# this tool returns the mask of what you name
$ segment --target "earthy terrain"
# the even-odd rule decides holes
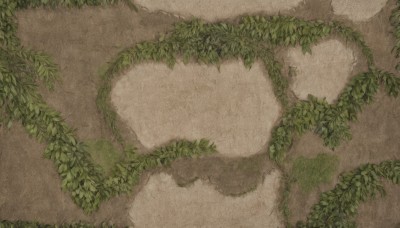
[[[283,220],[279,207],[283,187],[279,167],[267,158],[267,146],[271,131],[281,116],[282,111],[272,93],[268,76],[263,66],[257,63],[250,69],[245,69],[241,62],[232,60],[221,65],[219,72],[215,66],[177,64],[172,70],[161,64],[147,63],[134,67],[113,81],[112,103],[119,114],[118,125],[122,131],[124,139],[138,147],[139,153],[147,153],[154,147],[176,138],[208,138],[216,142],[218,154],[192,159],[180,159],[167,168],[162,168],[146,173],[131,194],[113,198],[101,205],[99,211],[89,215],[74,204],[68,192],[61,191],[60,179],[52,162],[43,157],[44,145],[29,137],[19,123],[15,123],[10,130],[0,127],[0,219],[15,220],[32,220],[49,223],[84,221],[97,224],[103,221],[109,221],[119,226],[158,227],[283,227]],[[66,122],[75,129],[79,138],[83,141],[101,138],[112,140],[112,135],[95,105],[97,90],[100,81],[99,74],[118,52],[141,41],[155,39],[172,28],[173,24],[183,19],[173,15],[189,18],[193,16],[212,21],[226,19],[236,22],[239,15],[257,13],[291,15],[306,19],[338,20],[360,31],[373,52],[377,66],[395,73],[396,60],[391,52],[395,42],[388,17],[395,5],[395,0],[354,1],[332,0],[255,1],[245,7],[239,7],[243,1],[224,1],[201,5],[199,1],[192,0],[183,5],[181,1],[137,1],[139,11],[135,12],[124,5],[105,7],[84,7],[80,9],[32,9],[20,11],[17,16],[19,26],[18,35],[25,46],[48,53],[58,65],[62,79],[51,93],[40,86],[40,91],[47,103],[61,113]],[[340,162],[331,182],[320,186],[310,192],[305,192],[294,182],[289,197],[290,223],[305,219],[312,205],[317,202],[319,194],[334,187],[340,174],[369,162],[374,163],[390,159],[400,159],[400,99],[390,98],[380,90],[372,104],[364,108],[356,121],[351,124],[352,140],[343,143],[333,151],[323,146],[322,140],[311,132],[297,138],[289,151],[283,169],[289,171],[292,163],[298,156],[313,157],[322,152],[337,155]],[[277,54],[284,63],[283,70],[289,77],[290,88],[295,97],[303,100],[309,93],[333,102],[348,80],[357,73],[366,69],[366,63],[355,46],[337,37],[331,37],[312,47],[312,54],[303,55],[299,48],[281,48]],[[397,227],[400,223],[400,187],[385,183],[386,196],[361,205],[357,218],[358,227]],[[118,142],[113,144],[120,149]]]

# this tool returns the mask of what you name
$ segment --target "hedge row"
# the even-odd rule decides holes
[[[367,164],[341,176],[338,184],[331,190],[321,194],[319,202],[313,206],[307,218],[307,222],[297,222],[297,228],[317,228],[321,227],[334,228],[340,228],[355,227],[356,225],[353,219],[357,212],[359,204],[371,198],[375,197],[377,193],[384,195],[385,191],[382,185],[381,179],[383,178],[388,180],[395,184],[400,184],[400,160],[395,160],[391,161],[385,161],[379,164]]]
[[[334,148],[339,145],[342,140],[351,138],[348,122],[357,119],[357,112],[361,111],[363,106],[372,102],[374,96],[378,90],[379,85],[383,85],[388,95],[397,97],[400,90],[400,78],[390,73],[374,69],[370,69],[368,72],[362,73],[352,78],[350,82],[343,91],[335,104],[328,104],[324,99],[320,99],[310,96],[308,100],[298,102],[288,111],[284,115],[280,123],[274,130],[272,134],[272,139],[269,148],[269,154],[271,159],[279,162],[283,160],[292,142],[295,135],[300,135],[312,129],[324,140],[324,144],[330,148]]]
[[[137,181],[141,173],[158,165],[168,165],[172,160],[182,157],[211,153],[216,150],[214,145],[205,140],[191,142],[187,141],[176,142],[157,150],[153,154],[140,156],[136,156],[133,150],[129,153],[131,158],[117,165],[112,177],[105,177],[99,168],[93,162],[85,147],[76,137],[73,130],[67,126],[59,113],[48,107],[36,90],[36,85],[39,80],[52,90],[54,81],[58,78],[58,71],[56,66],[47,55],[23,48],[15,34],[16,30],[14,14],[17,9],[41,6],[68,6],[73,7],[87,5],[113,4],[118,1],[97,1],[93,0],[61,1],[44,0],[38,1],[21,1],[5,0],[0,2],[0,125],[11,127],[13,121],[20,121],[30,135],[48,144],[44,155],[53,161],[62,180],[62,188],[70,192],[75,203],[88,212],[92,212],[96,210],[101,202],[109,197],[129,191]]]
[[[0,105],[1,109],[0,118],[4,124],[10,127],[13,121],[20,121],[30,135],[48,144],[44,155],[54,162],[62,180],[62,188],[70,192],[75,203],[88,212],[96,210],[101,202],[113,195],[117,195],[129,191],[143,170],[147,170],[157,165],[166,165],[176,158],[215,152],[215,146],[204,139],[198,142],[181,141],[155,151],[155,153],[144,156],[137,156],[118,165],[112,177],[106,179],[99,168],[95,166],[83,144],[78,141],[72,129],[67,126],[59,113],[53,110],[45,104],[41,96],[37,93],[35,84],[37,80],[42,80],[51,88],[53,80],[57,77],[55,65],[43,54],[16,48],[12,51],[0,49],[0,96]]]
[[[355,42],[361,49],[369,65],[369,71],[354,78],[352,82],[345,90],[335,105],[328,105],[325,101],[311,98],[292,107],[283,118],[281,125],[274,131],[270,151],[271,157],[277,160],[282,157],[290,144],[294,133],[301,133],[314,127],[329,146],[336,146],[342,138],[350,137],[346,121],[355,119],[355,114],[363,105],[372,101],[372,97],[380,83],[384,83],[389,94],[397,96],[399,88],[399,79],[388,73],[374,69],[372,52],[367,46],[359,33],[336,22],[306,21],[291,17],[278,16],[270,17],[251,16],[242,18],[239,24],[228,24],[224,23],[206,24],[198,20],[177,24],[172,32],[154,42],[143,42],[121,52],[102,77],[103,82],[100,88],[96,102],[119,142],[123,142],[115,123],[116,114],[107,102],[111,88],[110,83],[112,78],[133,65],[145,61],[162,61],[172,67],[178,56],[186,62],[193,60],[203,63],[219,65],[222,60],[240,57],[249,68],[256,59],[261,59],[266,65],[273,84],[275,93],[283,105],[287,104],[287,83],[281,72],[281,67],[274,57],[274,48],[283,45],[301,45],[304,52],[309,52],[312,44],[329,35],[337,34],[348,40]],[[45,153],[46,157],[53,160],[62,179],[62,187],[71,193],[74,202],[88,212],[94,212],[101,202],[115,195],[130,191],[142,172],[160,165],[166,165],[177,158],[211,153],[215,152],[215,146],[204,139],[197,142],[181,141],[162,148],[149,155],[137,155],[133,150],[127,151],[128,159],[116,165],[112,177],[105,177],[93,163],[83,145],[77,139],[72,129],[67,126],[59,114],[47,106],[36,91],[35,84],[37,80],[42,80],[51,88],[52,83],[57,77],[56,67],[45,55],[23,49],[15,35],[16,25],[14,21],[14,13],[16,9],[40,6],[56,6],[60,5],[71,6],[94,5],[115,3],[117,1],[17,1],[5,0],[0,3],[0,42],[3,48],[0,53],[0,96],[0,102],[4,123],[10,126],[13,120],[20,120],[30,134],[38,139],[49,143]]]
[[[129,191],[141,173],[143,171],[151,168],[157,165],[166,165],[176,158],[215,152],[215,146],[204,139],[197,142],[181,141],[155,151],[155,153],[144,156],[134,156],[120,164],[118,164],[113,176],[109,178],[105,178],[102,172],[93,163],[83,144],[78,141],[73,131],[65,123],[59,114],[47,106],[36,92],[35,87],[32,86],[31,79],[21,72],[12,70],[20,70],[20,68],[13,69],[7,66],[7,62],[0,61],[0,83],[4,86],[0,88],[0,104],[2,108],[7,114],[4,120],[9,123],[13,120],[20,120],[30,135],[36,137],[37,139],[48,143],[45,153],[46,157],[54,161],[62,180],[62,187],[70,192],[75,203],[77,204],[87,212],[91,212],[97,209],[101,201],[105,200],[110,196]]]
[[[332,35],[340,35],[343,39],[353,42],[358,45],[367,60],[369,67],[373,69],[373,56],[370,50],[359,33],[337,22],[307,21],[292,17],[280,16],[265,17],[261,16],[245,16],[238,24],[218,23],[205,23],[200,20],[187,21],[176,24],[174,30],[155,41],[144,41],[119,53],[114,61],[110,63],[109,67],[102,75],[102,82],[98,91],[96,103],[106,122],[114,134],[115,138],[123,145],[124,141],[116,125],[116,114],[109,102],[109,97],[111,90],[111,80],[125,70],[144,61],[150,61],[163,62],[172,68],[179,57],[185,63],[193,60],[201,63],[218,65],[224,60],[235,58],[241,58],[249,69],[256,59],[260,59],[265,65],[273,85],[275,94],[283,107],[288,108],[290,103],[287,94],[288,83],[286,78],[282,76],[281,65],[274,57],[274,51],[277,46],[293,46],[300,45],[304,52],[311,52],[310,46],[325,37]]]

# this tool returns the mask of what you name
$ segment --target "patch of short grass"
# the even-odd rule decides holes
[[[106,174],[110,174],[111,171],[114,166],[120,159],[120,154],[117,149],[116,149],[112,143],[106,140],[101,139],[99,140],[90,140],[86,141],[87,149],[93,159],[93,161],[103,169]]]
[[[295,159],[293,163],[291,174],[293,179],[300,187],[304,192],[309,192],[314,189],[321,184],[325,183],[329,183],[332,179],[332,174],[336,171],[339,161],[338,156],[324,153],[320,153],[314,158],[308,158],[301,156]]]

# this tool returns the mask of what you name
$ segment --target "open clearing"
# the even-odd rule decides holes
[[[130,210],[130,216],[136,227],[140,228],[145,227],[163,227],[167,228],[200,227],[252,227],[256,228],[267,227],[276,228],[283,227],[279,213],[278,204],[278,193],[280,182],[280,173],[275,170],[266,176],[263,183],[256,188],[255,190],[238,197],[225,196],[216,191],[212,186],[200,180],[185,188],[178,187],[172,177],[163,173],[159,174],[153,175],[145,186],[137,195]]]
[[[249,156],[259,152],[269,139],[272,129],[280,114],[280,107],[273,93],[272,87],[263,65],[259,63],[255,63],[250,70],[245,68],[241,61],[231,61],[221,64],[219,72],[216,66],[177,63],[172,70],[164,64],[156,63],[141,64],[136,66],[118,80],[112,91],[111,99],[118,113],[127,123],[137,135],[142,144],[148,148],[153,148],[164,144],[174,139],[186,139],[193,140],[201,138],[206,138],[212,141],[217,145],[217,150],[224,156]]]
[[[275,99],[269,77],[263,65],[257,61],[250,70],[245,68],[242,61],[222,62],[219,72],[216,66],[177,63],[172,70],[163,64],[146,62],[134,66],[113,81],[110,100],[117,112],[117,125],[128,145],[137,146],[140,154],[150,153],[152,149],[176,139],[191,139],[208,138],[217,145],[218,154],[191,159],[179,159],[167,167],[161,167],[143,174],[138,183],[130,193],[111,198],[102,203],[98,211],[88,214],[75,204],[70,193],[61,189],[62,180],[54,163],[43,156],[46,145],[29,136],[21,124],[15,121],[10,130],[0,126],[0,220],[25,220],[53,224],[83,222],[97,224],[106,221],[118,226],[154,227],[282,227],[287,220],[293,225],[300,220],[304,221],[321,194],[334,188],[341,174],[367,163],[378,163],[385,160],[400,159],[400,99],[389,97],[381,88],[371,104],[364,107],[356,120],[349,125],[353,138],[332,150],[324,146],[320,137],[311,131],[293,140],[283,167],[278,167],[268,156],[268,143],[271,139],[271,132],[285,112]],[[68,9],[64,7],[28,9],[17,12],[18,34],[24,47],[48,54],[59,67],[61,79],[51,93],[39,82],[38,91],[50,107],[59,112],[67,125],[76,130],[78,140],[84,142],[102,139],[124,154],[96,106],[97,91],[101,82],[99,75],[111,60],[121,51],[143,41],[158,40],[161,34],[171,31],[175,23],[196,17],[209,21],[225,20],[224,23],[236,23],[239,15],[255,14],[274,15],[289,15],[308,20],[338,21],[360,33],[372,51],[378,68],[398,75],[395,69],[398,60],[391,51],[396,43],[389,17],[395,6],[396,0],[295,0],[213,1],[187,0],[155,1],[134,0],[140,11],[133,12],[125,5]],[[311,46],[313,55],[303,54],[300,48],[283,47],[277,51],[283,74],[289,81],[290,98],[305,99],[308,93],[333,102],[352,76],[368,69],[355,45],[333,36]],[[313,158],[321,153],[338,156],[339,163],[330,182],[320,184],[308,192],[302,190],[299,182],[293,182],[289,193],[283,185],[287,169],[297,157]],[[384,181],[387,196],[360,204],[359,212],[355,218],[358,227],[367,228],[385,227],[399,228],[400,188]],[[280,206],[284,198],[284,193],[288,193],[286,205],[291,213],[286,218]]]
[[[329,40],[316,45],[311,48],[311,54],[309,53],[304,54],[300,47],[288,49],[287,58],[288,65],[294,68],[295,73],[291,87],[296,96],[301,99],[307,99],[309,94],[321,98],[325,97],[328,102],[332,103],[337,97],[347,83],[352,74],[352,70],[356,60],[354,56],[353,51],[345,46],[340,42],[336,40]]]
[[[153,12],[162,11],[185,17],[185,18],[196,17],[211,21],[236,17],[243,14],[266,13],[276,13],[280,11],[288,10],[293,8],[300,4],[304,0],[254,0],[248,1],[244,4],[243,0],[224,0],[220,1],[208,0],[171,0],[167,1],[161,0],[154,0],[150,1],[146,0],[136,0],[135,3]]]
[[[333,10],[335,14],[345,16],[354,21],[366,21],[377,14],[386,4],[388,0],[332,0],[332,4]]]

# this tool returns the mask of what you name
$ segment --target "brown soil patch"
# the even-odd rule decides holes
[[[308,95],[310,94],[317,97],[324,98],[331,103],[335,100],[352,75],[352,70],[356,60],[352,50],[343,45],[339,40],[329,40],[320,43],[312,47],[311,50],[312,54],[308,53],[304,54],[301,49],[301,47],[292,48],[288,50],[287,57],[287,64],[294,68],[295,74],[292,79],[291,88],[296,96],[301,99],[307,99]]]
[[[316,203],[320,193],[332,189],[338,181],[338,177],[340,173],[352,170],[363,164],[370,163],[378,163],[385,160],[396,159],[400,159],[399,153],[400,143],[398,139],[400,136],[400,128],[399,113],[400,101],[392,98],[388,98],[382,91],[378,96],[374,103],[364,109],[357,122],[351,125],[351,131],[353,135],[353,139],[348,142],[344,142],[334,152],[323,146],[322,140],[316,135],[309,133],[301,137],[295,144],[289,153],[293,159],[299,155],[310,157],[322,152],[329,153],[333,153],[339,156],[340,162],[333,183],[322,185],[310,194],[303,193],[297,185],[295,184],[292,190],[290,206],[292,213],[292,221],[293,223],[299,220],[304,220],[312,205]],[[388,202],[399,202],[400,198],[398,194],[389,194],[388,196],[370,203],[378,208],[366,207],[362,206],[357,220],[364,223],[380,224],[380,227],[392,227],[394,221],[399,221],[398,212],[400,209],[398,206],[388,207],[387,205],[391,205],[396,204]],[[378,217],[374,216],[374,222],[368,216],[378,209],[384,210],[385,216]],[[398,187],[387,185],[389,193],[395,191]]]
[[[334,13],[338,15],[342,15],[347,17],[351,20],[356,21],[365,21],[371,18],[377,14],[386,4],[388,0],[372,0],[374,1],[368,0],[332,0],[332,5]]]
[[[384,160],[399,159],[399,152],[400,144],[398,139],[400,136],[400,99],[389,98],[382,90],[377,95],[375,100],[372,104],[365,107],[359,115],[358,121],[351,124],[352,140],[344,143],[333,151],[323,146],[323,142],[319,137],[312,133],[308,133],[297,140],[289,152],[290,156],[289,159],[293,159],[298,156],[312,157],[322,152],[333,153],[339,156],[340,162],[338,169],[335,175],[336,179],[332,183],[321,186],[310,194],[303,193],[296,184],[293,186],[290,198],[290,206],[292,214],[291,221],[293,223],[299,220],[304,220],[312,205],[316,203],[320,193],[332,189],[337,182],[337,178],[340,173],[349,171],[365,163],[378,163]],[[342,21],[346,24],[355,28],[363,34],[367,43],[373,51],[377,66],[392,72],[396,72],[394,68],[396,61],[391,52],[394,42],[393,36],[389,34],[392,29],[389,22],[389,16],[392,10],[395,6],[395,1],[390,1],[378,14],[367,23],[360,23],[354,24],[346,19],[340,18],[334,18]],[[399,205],[400,199],[398,187],[390,184],[385,184],[388,194],[386,197],[377,199],[361,205],[356,221],[359,227],[395,227],[400,221],[398,211],[400,211]],[[320,12],[325,14],[329,15],[329,12]]]
[[[136,66],[118,80],[112,91],[111,99],[118,113],[136,133],[143,145],[148,148],[154,148],[174,139],[181,138],[192,140],[203,138],[209,139],[217,145],[218,152],[225,156],[249,156],[259,152],[270,137],[271,131],[280,114],[280,107],[274,95],[271,83],[262,64],[254,63],[251,69],[246,69],[241,60],[222,63],[219,70],[214,66],[177,63],[172,70],[162,63],[147,63]]]
[[[262,181],[265,174],[276,168],[275,164],[273,164],[265,153],[245,158],[231,158],[211,157],[211,156],[194,159],[181,159],[174,163],[168,171],[174,178],[179,186],[184,186],[189,185],[198,179],[204,180],[213,185],[216,190],[226,195],[240,195],[255,189]]]
[[[279,197],[280,173],[276,170],[265,177],[263,183],[255,190],[239,197],[226,196],[222,195],[213,189],[213,187],[202,181],[197,181],[187,187],[178,187],[172,177],[164,173],[153,175],[148,182],[135,198],[130,211],[130,216],[136,227],[245,227],[283,227],[277,205],[277,198]]]
[[[85,7],[81,9],[67,9],[63,8],[46,10],[42,9],[22,11],[18,13],[19,30],[18,34],[24,46],[44,51],[50,55],[60,67],[62,82],[57,84],[53,93],[41,88],[41,92],[47,102],[62,114],[69,126],[77,129],[77,133],[80,139],[112,138],[95,106],[95,101],[99,79],[98,70],[122,49],[143,40],[153,39],[159,33],[164,33],[177,20],[171,17],[143,12],[135,13],[123,5],[114,7],[96,8]],[[80,220],[98,223],[104,221],[110,221],[122,226],[130,225],[126,208],[127,196],[117,197],[103,204],[98,212],[89,216],[85,215],[83,211],[74,204],[69,194],[61,191],[61,181],[51,161],[43,158],[44,145],[38,143],[33,139],[29,139],[26,133],[18,124],[14,124],[11,131],[1,130],[0,141],[0,219],[21,220],[33,220],[50,223],[75,222]],[[139,142],[133,143],[140,146]]]
[[[136,0],[135,3],[153,12],[162,11],[185,17],[196,17],[211,21],[233,18],[243,14],[266,13],[277,13],[281,11],[292,9],[305,0],[258,0],[254,1],[232,0],[222,0],[218,1],[210,0],[171,0],[167,1],[161,0],[154,0],[150,1],[146,0]]]
[[[151,14],[141,11],[135,14],[122,5],[118,7],[46,10],[42,9],[23,11],[18,14],[20,36],[24,45],[50,54],[60,66],[63,82],[58,84],[54,92],[50,93],[41,88],[46,101],[62,113],[68,124],[77,129],[77,133],[81,139],[112,138],[95,107],[96,92],[99,81],[97,71],[119,51],[140,41],[151,39],[158,33],[168,30],[177,19],[159,14]],[[99,211],[89,217],[71,201],[69,194],[60,190],[61,182],[52,163],[42,157],[44,146],[29,138],[19,124],[14,124],[12,131],[0,130],[0,219],[23,220],[34,220],[50,223],[73,222],[80,220],[92,222],[110,221],[122,226],[132,224],[128,216],[129,205],[140,186],[130,195],[114,198],[102,205]],[[337,175],[343,171],[348,171],[363,163],[370,162],[377,162],[388,159],[399,159],[400,101],[388,98],[381,92],[374,104],[364,109],[357,123],[352,124],[353,140],[336,149],[334,153],[340,156],[341,162]],[[188,185],[199,178],[212,185],[218,192],[231,195],[239,195],[256,188],[263,181],[263,177],[272,167],[264,153],[246,158],[230,158],[212,157],[190,160],[180,160],[172,164],[172,168],[167,170],[180,185]],[[391,11],[395,6],[395,1],[391,0],[381,11],[367,22],[355,24],[344,16],[337,16],[333,14],[330,0],[307,0],[293,11],[283,13],[308,19],[341,20],[347,25],[354,27],[364,35],[367,43],[372,49],[378,67],[395,72],[394,67],[397,61],[391,53],[394,41],[388,19]],[[400,196],[398,187],[384,184],[389,194],[385,197],[361,205],[357,221],[360,227],[399,227]],[[336,181],[306,195],[294,187],[291,196],[292,221],[304,219],[311,205],[317,201],[319,192],[331,189]],[[321,152],[330,152],[315,135],[309,133],[295,143],[289,154],[294,155],[314,156]],[[135,134],[120,121],[124,137],[143,151],[144,147],[135,138]],[[143,185],[146,181],[147,175],[142,179]]]

